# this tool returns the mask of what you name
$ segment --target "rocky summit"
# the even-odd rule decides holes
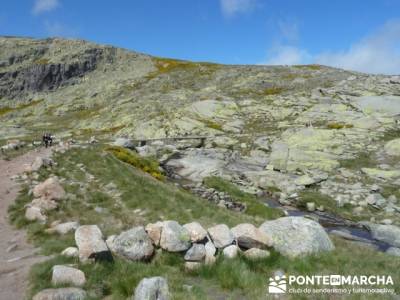
[[[27,296],[36,299],[264,299],[269,276],[300,274],[391,274],[394,278],[394,291],[400,292],[400,276],[397,260],[400,247],[400,77],[359,73],[318,65],[271,66],[229,65],[168,59],[83,41],[57,38],[39,39],[0,37],[0,192],[9,205],[7,218],[17,227],[26,230],[29,241],[39,248],[46,260],[32,268]],[[0,246],[8,254],[21,251],[19,244],[12,239]],[[17,257],[6,257],[9,264],[33,257],[34,249],[23,252]],[[0,275],[19,269],[19,265],[0,270]],[[12,237],[15,229],[7,227],[6,233]],[[10,190],[9,186],[18,186],[21,192]],[[42,136],[52,142],[41,143]]]

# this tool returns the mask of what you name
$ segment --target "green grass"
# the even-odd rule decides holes
[[[364,152],[359,152],[356,157],[351,159],[344,159],[340,160],[340,165],[341,167],[353,170],[360,170],[361,168],[368,167],[375,167],[376,165],[376,160],[373,155],[372,153]]]
[[[339,208],[336,201],[331,197],[327,195],[322,194],[316,190],[312,189],[313,188],[309,188],[299,192],[299,200],[295,203],[300,209],[306,210],[306,206],[307,202],[315,202],[316,207],[323,206],[324,210],[337,216],[340,216],[346,219],[357,221],[364,220],[368,218],[373,212],[368,206],[365,211],[365,212],[357,216],[352,213],[353,206],[350,204],[345,204]]]
[[[328,275],[332,274],[351,275],[391,275],[395,284],[393,288],[400,293],[400,272],[397,266],[389,256],[338,238],[333,238],[336,249],[331,252],[314,255],[302,258],[288,259],[273,251],[268,259],[250,260],[242,256],[229,260],[219,256],[215,265],[211,266],[204,266],[195,271],[190,272],[183,270],[184,261],[182,255],[164,252],[156,254],[155,258],[149,263],[139,262],[131,262],[116,258],[114,263],[81,264],[77,260],[58,256],[48,261],[34,266],[30,276],[32,285],[31,296],[42,289],[52,287],[50,282],[52,265],[61,264],[74,264],[86,274],[87,282],[84,287],[90,294],[92,299],[101,299],[105,296],[111,295],[113,299],[126,299],[132,295],[135,287],[143,277],[158,276],[164,276],[168,281],[170,290],[174,299],[266,299],[268,278],[278,269],[283,270],[286,275]],[[186,284],[195,287],[190,293],[182,287]],[[361,298],[354,296],[348,299],[369,299],[365,295]],[[299,295],[293,294],[288,299],[299,299]],[[315,296],[311,299],[332,299]],[[383,296],[382,299],[390,299]]]
[[[263,95],[269,96],[272,95],[277,95],[282,93],[285,89],[282,87],[269,87],[271,88],[267,88],[263,91]]]
[[[264,219],[275,219],[284,215],[282,210],[274,208],[269,207],[264,204],[253,195],[242,191],[237,187],[233,184],[219,177],[214,176],[212,177],[208,177],[203,180],[204,184],[208,187],[213,188],[221,192],[224,192],[228,194],[236,201],[246,204],[247,207],[245,213],[252,216],[257,217]]]
[[[167,278],[174,299],[265,299],[267,280],[274,270],[281,269],[290,275],[303,274],[392,274],[397,292],[400,292],[400,272],[392,257],[334,238],[335,251],[314,256],[290,260],[273,251],[270,258],[254,261],[241,257],[229,261],[219,258],[213,267],[204,266],[200,270],[188,273],[183,268],[184,263],[182,254],[158,252],[151,262],[129,262],[116,257],[114,263],[82,264],[75,259],[60,257],[57,253],[69,246],[74,246],[73,234],[62,236],[44,233],[45,226],[25,221],[23,217],[25,204],[32,200],[25,187],[21,192],[15,204],[9,211],[10,219],[17,227],[26,229],[30,240],[42,248],[42,253],[54,255],[51,259],[33,267],[30,277],[31,295],[45,288],[52,287],[50,282],[52,266],[58,264],[74,264],[86,274],[87,282],[83,289],[89,292],[90,299],[102,299],[106,296],[112,296],[112,299],[125,299],[131,296],[138,282],[144,277],[161,275]],[[57,152],[53,158],[59,165],[52,170],[40,170],[40,180],[47,178],[51,173],[65,179],[63,185],[68,194],[74,195],[60,202],[59,208],[49,213],[49,223],[55,220],[68,221],[74,220],[84,224],[98,224],[106,236],[117,233],[136,225],[143,225],[163,219],[176,220],[182,224],[193,221],[198,221],[205,227],[224,222],[230,227],[245,221],[257,225],[268,217],[259,212],[265,208],[256,198],[217,178],[207,178],[208,182],[228,193],[239,201],[243,201],[251,207],[258,202],[253,211],[254,216],[225,210],[194,196],[166,182],[161,182],[123,162],[104,150],[102,145],[85,148],[74,148],[63,154]],[[120,196],[106,192],[104,186],[112,182]],[[193,285],[193,290],[189,293],[182,285]],[[133,212],[139,208],[145,213],[140,215]],[[85,166],[84,172],[76,165],[81,163]],[[94,207],[102,207],[105,211],[97,212]],[[268,216],[277,217],[272,211],[267,211]],[[87,173],[93,174],[94,179],[88,179]]]
[[[11,112],[22,110],[26,108],[34,106],[42,102],[44,100],[42,99],[38,100],[31,101],[27,103],[19,105],[15,107],[4,107],[0,108],[0,116],[7,114]]]

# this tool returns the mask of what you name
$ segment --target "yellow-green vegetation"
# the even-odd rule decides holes
[[[246,209],[245,213],[252,216],[258,217],[262,219],[275,219],[284,216],[283,210],[278,209],[269,207],[254,196],[248,193],[241,191],[238,187],[231,183],[221,178],[222,177],[213,176],[204,178],[203,183],[208,187],[213,188],[221,192],[224,192],[231,196],[234,200],[246,204]]]
[[[170,72],[177,69],[190,69],[194,68],[198,66],[198,64],[189,61],[177,60],[165,58],[153,58],[153,61],[158,70],[159,73],[165,73]]]
[[[126,299],[132,296],[133,290],[143,277],[162,276],[167,278],[173,299],[265,299],[267,291],[268,278],[278,268],[291,275],[329,274],[367,275],[392,275],[396,292],[400,293],[400,271],[397,265],[393,263],[393,257],[347,241],[333,238],[336,249],[331,252],[302,258],[288,259],[272,250],[269,258],[252,261],[242,256],[229,260],[219,256],[215,265],[205,266],[194,272],[184,271],[184,262],[182,253],[158,252],[150,262],[134,262],[115,257],[113,263],[108,262],[88,264],[81,263],[75,258],[62,257],[59,253],[67,247],[75,245],[73,233],[62,236],[44,233],[45,225],[29,222],[24,219],[24,206],[33,199],[25,188],[20,194],[15,204],[10,209],[10,218],[13,223],[27,230],[29,239],[36,245],[41,247],[42,253],[51,255],[50,259],[33,267],[30,276],[30,296],[43,289],[53,287],[51,283],[52,266],[59,264],[73,264],[85,273],[87,281],[83,287],[89,294],[91,299]],[[63,153],[55,153],[53,159],[59,164],[52,170],[41,169],[39,181],[42,181],[52,174],[64,179],[63,186],[67,193],[74,196],[60,202],[60,207],[48,213],[48,224],[56,220],[63,222],[74,220],[82,224],[97,224],[106,236],[137,226],[164,219],[176,220],[182,224],[198,220],[206,228],[215,224],[223,223],[232,226],[242,223],[252,223],[260,226],[260,218],[226,210],[188,193],[173,185],[155,180],[127,164],[123,163],[107,152],[100,145],[87,148],[75,148]],[[115,187],[115,192],[107,191],[106,186],[112,183]],[[239,192],[229,186],[225,189],[235,195]],[[299,299],[298,295],[288,295],[288,299]],[[192,285],[193,289],[185,289],[183,285]],[[83,164],[85,169],[79,168],[76,164]],[[313,299],[324,299],[319,294]],[[134,213],[138,209],[142,210],[142,214]],[[94,175],[94,179],[89,179],[88,174]],[[360,299],[350,295],[348,299]],[[248,197],[239,193],[239,197]]]
[[[44,100],[42,99],[38,100],[34,100],[24,104],[19,105],[15,107],[4,107],[0,108],[0,116],[7,114],[7,113],[17,111],[22,110],[26,108],[34,106],[42,102]]]
[[[277,95],[282,93],[285,89],[282,87],[269,87],[271,88],[266,88],[263,92],[263,94],[268,96],[271,95]]]
[[[112,146],[114,147],[108,147],[107,150],[120,160],[133,166],[149,174],[155,178],[159,180],[164,180],[164,176],[161,171],[158,161],[154,159],[142,157],[136,153],[128,149],[120,147]]]
[[[42,59],[38,59],[34,61],[34,64],[42,65],[49,64],[50,60],[46,58],[40,58]]]
[[[332,122],[327,124],[327,128],[332,129],[339,129],[348,128],[352,128],[355,126],[352,124],[340,123]]]
[[[199,120],[206,125],[206,127],[217,130],[221,131],[222,129],[222,125],[212,120],[206,119],[201,119],[203,120]]]
[[[315,64],[311,64],[309,65],[294,65],[293,67],[301,69],[317,70],[321,70],[323,66]]]

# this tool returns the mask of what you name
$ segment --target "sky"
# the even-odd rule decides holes
[[[400,0],[115,0],[111,1],[99,0],[2,0],[0,8],[0,35],[33,37],[37,38],[52,37],[79,38],[103,44],[108,44],[158,56],[199,61],[206,61],[229,64],[303,64],[316,63],[369,73],[400,74]]]

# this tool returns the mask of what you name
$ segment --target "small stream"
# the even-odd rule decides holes
[[[357,242],[369,244],[377,250],[384,252],[392,246],[387,243],[377,240],[373,238],[370,231],[360,224],[355,222],[344,219],[338,216],[335,216],[329,213],[325,212],[316,211],[312,212],[304,211],[292,206],[287,206],[281,205],[278,201],[270,199],[264,200],[267,205],[271,207],[280,208],[287,212],[288,216],[306,216],[319,222],[324,228],[328,232],[345,239]]]

